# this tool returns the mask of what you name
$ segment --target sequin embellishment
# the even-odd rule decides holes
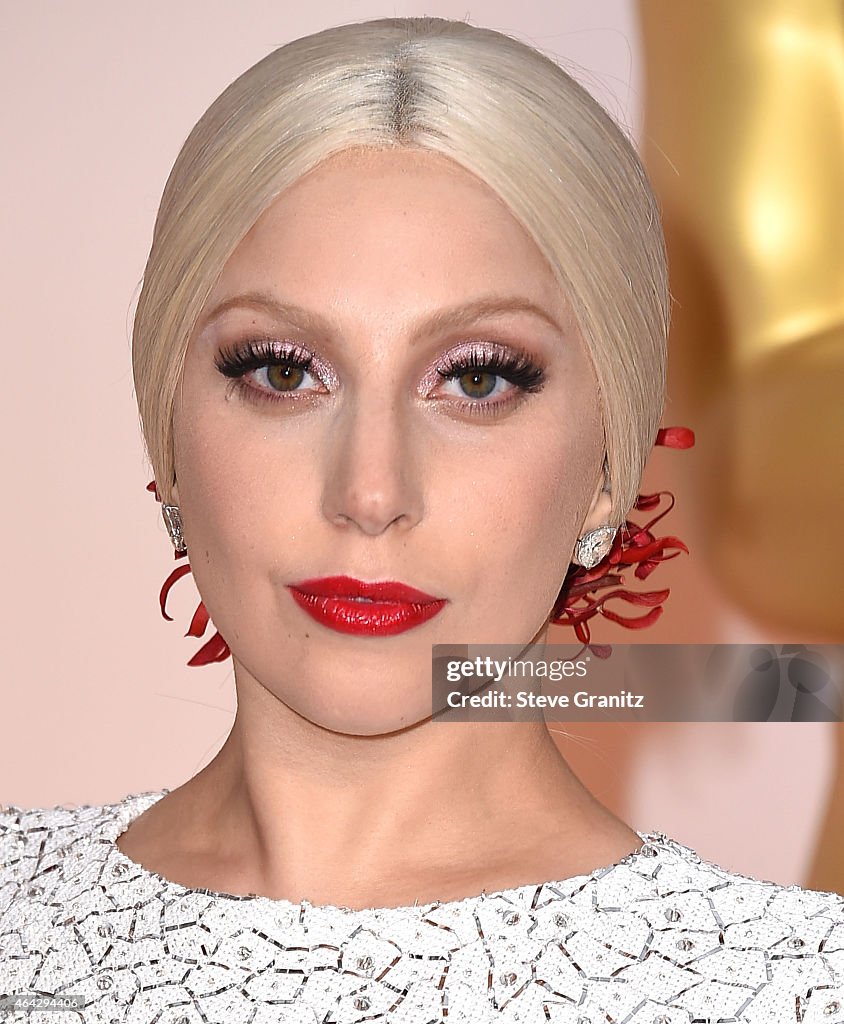
[[[726,871],[661,832],[639,832],[643,846],[617,863],[577,877],[493,892],[452,902],[360,910],[190,889],[161,877],[126,858],[114,842],[131,821],[169,791],[138,793],[106,806],[0,809],[0,993],[71,993],[85,997],[84,1009],[70,1013],[14,1011],[2,1018],[8,1024],[295,1024],[679,1024],[844,1024],[844,897],[780,884]]]

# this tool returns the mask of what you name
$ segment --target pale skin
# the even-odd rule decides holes
[[[233,650],[238,713],[223,747],[205,768],[139,817],[117,843],[126,856],[184,886],[357,908],[455,900],[535,882],[562,879],[613,863],[641,846],[638,835],[594,798],[571,771],[543,722],[438,724],[431,717],[431,644],[542,641],[578,535],[607,522],[611,504],[602,470],[604,447],[598,391],[583,342],[551,270],[523,228],[484,183],[441,156],[403,150],[355,151],[332,157],[275,200],[228,260],[190,340],[174,417],[176,486],[194,578],[212,619]],[[316,622],[294,603],[286,584],[306,578],[344,574],[366,580],[398,580],[448,600],[434,619],[395,637],[349,636]],[[295,393],[276,390],[266,370],[240,379],[258,394],[248,401],[214,365],[220,348],[238,346],[257,334],[313,352],[326,382],[312,369],[296,378]],[[529,394],[493,374],[485,397],[431,371],[472,341],[527,354],[545,371],[542,389]],[[526,299],[548,316],[513,311],[418,332],[433,313],[493,297]],[[233,306],[212,318],[218,306],[248,292],[304,308],[323,323],[304,327],[254,304]],[[496,416],[467,407],[499,403]]]

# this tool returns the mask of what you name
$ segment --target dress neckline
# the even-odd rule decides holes
[[[317,915],[352,915],[405,918],[421,918],[434,911],[447,914],[461,912],[481,902],[497,899],[510,903],[523,905],[526,897],[545,889],[578,889],[606,874],[623,866],[632,867],[642,862],[652,864],[662,855],[670,850],[678,851],[683,848],[663,832],[635,830],[642,843],[638,848],[612,864],[599,866],[592,871],[563,879],[545,880],[492,891],[482,890],[479,894],[449,901],[437,900],[409,905],[365,908],[352,908],[330,904],[313,904],[306,899],[296,902],[283,898],[273,898],[256,894],[232,894],[199,887],[190,887],[171,880],[129,858],[117,845],[117,841],[135,819],[170,792],[169,788],[129,794],[109,807],[110,813],[99,833],[99,842],[106,848],[105,875],[116,882],[144,881],[177,897],[202,896],[212,899],[252,905],[259,909],[287,913],[307,911],[310,919]]]

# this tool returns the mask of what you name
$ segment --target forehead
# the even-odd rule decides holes
[[[283,280],[285,294],[295,289],[315,299],[338,300],[337,291],[389,294],[398,302],[415,292],[435,303],[459,293],[518,292],[564,318],[568,310],[557,281],[535,242],[499,196],[480,179],[449,158],[433,152],[409,148],[379,149],[356,147],[331,156],[279,195],[257,220],[228,261],[215,292],[278,285]]]

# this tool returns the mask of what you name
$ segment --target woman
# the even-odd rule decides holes
[[[239,708],[231,732],[212,762],[178,789],[134,794],[105,807],[6,809],[0,817],[0,991],[78,995],[84,1021],[487,1021],[641,1022],[844,1020],[843,943],[842,898],[730,874],[659,832],[636,832],[597,801],[571,772],[542,722],[438,724],[431,716],[431,646],[442,643],[542,644],[573,558],[589,568],[610,555],[635,497],[662,413],[669,300],[659,212],[633,147],[593,99],[553,62],[507,36],[456,21],[386,18],[328,30],[279,48],[236,80],[209,109],[186,141],[165,188],[134,326],[133,360],[143,430],[176,554],[187,554],[203,600],[190,632],[202,636],[208,614],[218,630],[202,658],[233,658]]]

